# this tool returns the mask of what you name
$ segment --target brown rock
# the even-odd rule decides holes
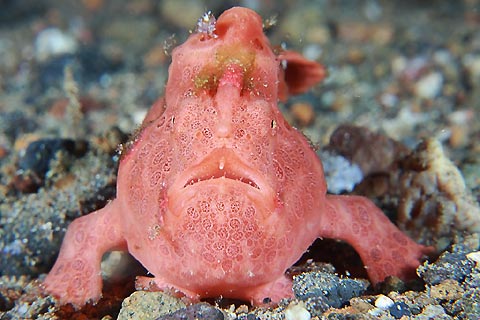
[[[296,123],[301,126],[307,126],[313,123],[315,119],[315,113],[313,108],[311,104],[304,102],[296,102],[298,103],[294,103],[290,108],[290,111]]]
[[[441,238],[452,239],[458,231],[480,232],[480,208],[466,186],[462,175],[458,168],[445,155],[441,145],[437,140],[429,139],[420,144],[413,153],[404,160],[401,165],[403,172],[400,177],[399,183],[400,193],[399,197],[400,201],[398,212],[398,219],[401,226],[410,230],[416,239],[427,239],[435,243]]]
[[[328,149],[333,150],[348,159],[353,163],[359,165],[365,176],[372,174],[386,173],[390,172],[392,166],[396,160],[400,159],[409,153],[409,149],[402,144],[384,135],[373,132],[366,128],[349,125],[341,125],[331,135]]]

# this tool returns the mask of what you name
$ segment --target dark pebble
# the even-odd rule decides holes
[[[198,320],[204,319],[213,320],[221,320],[225,319],[224,314],[218,309],[214,307],[209,304],[203,303],[199,303],[201,304],[196,304],[188,306],[185,308],[176,311],[167,315],[162,316],[156,319],[159,320]]]
[[[475,266],[474,262],[466,258],[466,254],[461,252],[444,252],[435,263],[424,266],[420,266],[418,270],[421,277],[428,285],[436,285],[448,279],[452,279],[461,282],[470,274]]]
[[[74,79],[79,86],[82,87],[91,82],[100,82],[101,76],[118,71],[124,64],[120,61],[114,61],[95,49],[88,47],[82,47],[78,52],[59,55],[54,57],[39,65],[37,71],[38,77],[32,81],[32,88],[33,96],[40,94],[52,87],[62,88],[64,79],[64,70],[67,65],[72,69]]]
[[[401,302],[395,302],[389,309],[390,314],[397,319],[399,319],[403,316],[409,316],[412,314],[407,304],[403,302],[399,301]]]
[[[25,152],[20,158],[18,164],[18,168],[21,170],[14,183],[17,189],[24,192],[34,192],[37,188],[43,184],[44,178],[46,173],[49,169],[51,160],[55,158],[57,152],[64,151],[77,157],[83,156],[87,150],[87,143],[84,141],[77,141],[69,139],[50,138],[52,139],[43,139],[37,140],[29,144]]]
[[[30,170],[39,175],[44,175],[48,170],[50,161],[58,151],[62,150],[74,155],[79,156],[83,155],[86,151],[86,146],[85,142],[77,142],[71,139],[63,139],[53,138],[51,139],[43,139],[37,140],[29,144],[24,154],[20,159],[18,164],[19,168],[25,171]]]
[[[366,282],[350,279],[342,279],[335,275],[323,272],[308,272],[294,277],[294,282],[293,287],[295,295],[299,300],[308,301],[311,306],[312,303],[315,310],[315,312],[323,312],[331,307],[340,308],[347,304],[351,298],[359,296],[365,292],[368,286]]]
[[[402,144],[384,135],[373,132],[366,128],[350,125],[340,125],[332,134],[327,149],[332,150],[346,158],[360,167],[365,175],[377,173],[389,172],[393,163],[410,152],[409,149]]]

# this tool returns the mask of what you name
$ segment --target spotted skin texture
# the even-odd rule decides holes
[[[263,31],[261,18],[250,9],[232,8],[221,15],[217,21],[215,35],[196,33],[174,51],[164,98],[157,101],[147,115],[138,134],[122,157],[118,174],[117,197],[104,208],[76,220],[68,228],[58,259],[44,283],[45,290],[59,299],[60,303],[70,303],[79,307],[90,301],[95,303],[101,296],[100,262],[103,254],[113,249],[128,250],[154,277],[139,277],[136,284],[138,289],[163,290],[195,300],[219,296],[242,299],[258,305],[266,301],[277,303],[280,299],[293,297],[291,280],[285,276],[285,271],[297,261],[316,238],[323,237],[340,239],[349,243],[359,252],[372,282],[377,283],[390,274],[405,279],[412,277],[420,259],[427,249],[411,240],[401,232],[366,198],[355,196],[327,196],[322,164],[303,135],[286,122],[277,107],[277,101],[289,95],[305,91],[324,77],[324,67],[287,50],[275,56]]]

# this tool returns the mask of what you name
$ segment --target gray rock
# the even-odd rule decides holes
[[[323,272],[318,272],[314,271],[301,274],[294,277],[294,282],[293,287],[295,295],[298,299],[306,302],[307,310],[312,313],[312,316],[319,315],[331,307],[338,308],[342,307],[347,304],[350,299],[358,296],[364,293],[369,285],[367,281],[363,280],[343,279],[335,275]]]
[[[162,292],[156,292],[136,291],[123,301],[121,310],[118,316],[118,320],[135,320],[140,319],[145,320],[152,319],[159,319],[158,316],[166,315],[185,307],[185,305],[181,300],[171,296]],[[170,319],[168,318],[160,318],[163,319]]]
[[[210,320],[224,320],[225,318],[223,312],[209,304],[205,303],[198,303],[200,304],[195,304],[166,315],[157,318],[157,320],[199,320],[203,319]]]

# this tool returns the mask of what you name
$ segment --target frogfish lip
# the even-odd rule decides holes
[[[234,150],[224,147],[215,150],[208,155],[198,163],[188,168],[176,178],[168,193],[169,198],[173,199],[180,195],[183,199],[193,197],[200,187],[217,185],[219,189],[230,187],[240,190],[247,196],[253,200],[259,200],[273,199],[275,194],[273,189],[267,182],[263,175],[255,169],[245,163],[236,155]]]

